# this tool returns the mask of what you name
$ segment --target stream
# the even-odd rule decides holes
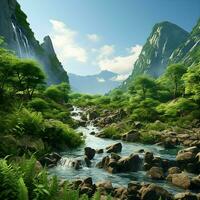
[[[90,134],[92,132],[99,132],[100,130],[91,123],[84,127],[80,127],[76,130],[82,133],[85,137],[85,144],[81,147],[61,153],[62,157],[61,162],[55,167],[48,170],[51,175],[57,175],[60,179],[72,180],[83,179],[88,177],[92,177],[93,181],[96,182],[100,181],[109,180],[112,182],[113,186],[126,186],[131,181],[136,181],[148,183],[155,183],[165,188],[170,192],[174,194],[178,192],[182,192],[183,190],[172,185],[164,180],[152,180],[147,176],[145,171],[130,172],[126,173],[111,174],[107,172],[103,169],[99,169],[94,166],[101,161],[104,156],[109,155],[106,153],[100,154],[96,154],[92,162],[92,166],[89,168],[85,166],[81,169],[77,170],[72,167],[71,166],[72,161],[76,159],[82,159],[84,156],[84,147],[90,147],[94,149],[104,149],[108,146],[115,143],[120,142],[122,143],[122,152],[118,154],[122,156],[127,156],[133,153],[137,153],[141,158],[145,155],[142,153],[138,153],[139,150],[143,149],[146,151],[153,152],[155,156],[159,156],[159,157],[171,160],[175,160],[176,154],[179,149],[165,149],[159,146],[155,145],[147,145],[139,143],[130,143],[119,140],[103,139]],[[74,120],[81,120],[81,112],[84,112],[78,108],[74,107],[74,109],[72,112]]]

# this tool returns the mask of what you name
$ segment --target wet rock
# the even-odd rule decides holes
[[[99,154],[105,153],[104,152],[104,150],[102,149],[96,149],[96,153]]]
[[[166,190],[161,187],[154,184],[150,184],[149,186],[143,186],[140,190],[141,196],[141,200],[157,200],[162,199],[167,200],[171,200],[173,199],[171,194]]]
[[[139,140],[140,138],[140,133],[136,130],[133,130],[129,131],[129,132],[122,135],[122,140],[130,142],[135,142]]]
[[[144,156],[144,161],[149,164],[151,164],[154,158],[153,153],[149,152],[146,152]]]
[[[43,166],[52,167],[56,166],[59,161],[60,161],[61,157],[58,153],[54,152],[53,153],[47,154],[39,160],[42,165]]]
[[[109,153],[117,153],[121,152],[122,148],[122,144],[120,143],[116,143],[116,144],[108,146],[107,148],[106,146],[106,152]]]
[[[174,200],[198,200],[198,199],[197,195],[193,194],[189,192],[184,192],[182,193],[178,193],[174,196]]]
[[[152,167],[147,173],[149,177],[151,177],[153,179],[160,180],[164,179],[164,173],[162,168],[158,167]]]
[[[84,149],[85,153],[85,154],[89,160],[92,160],[94,158],[96,151],[93,149],[89,147],[87,147]]]
[[[176,185],[174,186],[180,187],[184,189],[189,189],[191,185],[191,183],[190,179],[188,175],[184,173],[180,173],[178,174],[172,174],[171,176],[171,180],[172,184]]]
[[[99,117],[99,113],[95,111],[91,111],[91,113],[90,111],[88,115],[89,119],[89,120],[93,120]]]
[[[119,157],[119,155],[115,153],[111,153],[111,158],[117,161],[122,158],[121,157],[120,155]]]
[[[140,149],[139,151],[138,149],[138,153],[144,153],[146,151],[144,149]]]
[[[111,181],[103,181],[101,182],[97,182],[96,184],[97,190],[101,192],[101,193],[104,192],[106,193],[104,194],[109,194],[113,191],[113,187]]]
[[[193,177],[191,181],[191,189],[198,190],[200,193],[200,174],[199,176]]]
[[[93,130],[91,133],[90,131],[90,135],[95,135],[96,134]]]
[[[127,195],[128,199],[133,199],[138,200],[140,199],[139,195],[140,197],[139,193],[139,189],[140,190],[142,186],[137,182],[135,181],[133,181],[128,184],[127,193],[128,193]]]
[[[177,167],[172,167],[168,169],[168,173],[171,174],[176,174],[181,173],[181,169]]]
[[[82,161],[80,160],[74,160],[71,164],[71,165],[74,169],[78,170],[82,168]]]
[[[178,153],[177,157],[176,155],[176,160],[179,162],[184,163],[193,162],[195,157],[194,153],[190,152],[180,152],[182,153]]]
[[[123,187],[119,187],[115,189],[114,188],[113,195],[114,197],[121,200],[126,200],[131,198],[128,198],[127,189],[128,188]]]
[[[90,159],[86,156],[84,158],[85,163],[87,167],[91,167],[91,163]]]
[[[119,172],[124,172],[131,171],[129,172],[133,171],[131,172],[137,171],[139,170],[141,165],[141,161],[140,157],[137,154],[134,154],[130,155],[130,156],[119,159],[117,163]]]

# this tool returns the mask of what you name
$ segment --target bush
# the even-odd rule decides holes
[[[53,147],[57,149],[62,149],[68,147],[76,147],[83,143],[83,141],[80,135],[73,130],[74,129],[69,128],[69,126],[65,124],[60,121],[54,120],[49,120],[45,121],[45,129],[43,137],[45,141]]]
[[[151,131],[147,132],[141,132],[140,139],[141,142],[147,144],[154,144],[159,141],[160,137],[159,135],[152,131],[150,132]]]
[[[28,103],[29,107],[32,108],[37,111],[42,111],[48,108],[48,103],[44,100],[40,98],[36,98],[34,99]]]
[[[106,138],[119,139],[121,137],[119,131],[119,130],[115,125],[111,125],[111,126],[104,128],[104,131],[103,129],[102,133]]]
[[[42,114],[37,112],[33,112],[27,109],[23,108],[13,113],[9,116],[8,117],[7,122],[8,132],[12,133],[16,135],[20,135],[21,136],[25,134],[26,135],[31,135],[40,136],[43,131],[44,127],[44,123]]]

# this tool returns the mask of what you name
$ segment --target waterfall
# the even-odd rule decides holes
[[[22,57],[22,51],[19,39],[16,27],[13,22],[12,25],[14,32],[15,36],[15,40],[16,40],[19,54],[20,57]]]
[[[20,58],[21,57],[29,57],[31,56],[31,52],[29,43],[27,37],[22,33],[21,29],[16,27],[14,23],[12,23],[13,28],[15,36],[15,37],[17,44]]]

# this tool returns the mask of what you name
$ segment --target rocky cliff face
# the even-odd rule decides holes
[[[134,66],[134,68],[132,74],[124,84],[125,85],[132,81],[137,75],[141,74],[146,73],[152,76],[157,77],[161,75],[165,70],[168,64],[169,60],[170,57],[175,49],[186,40],[189,34],[189,33],[184,30],[176,25],[169,22],[161,22],[163,23],[156,24],[153,28],[152,32],[146,42],[139,57]]]
[[[37,40],[36,40],[28,22],[27,21],[27,17],[20,7],[16,0],[1,0],[0,3],[1,12],[0,13],[0,36],[2,36],[7,44],[9,49],[15,51],[18,56],[24,58],[29,58],[36,59],[41,65],[47,76],[47,84],[56,84],[62,82],[68,82],[68,77],[57,57],[54,50],[51,40],[48,36],[44,38],[44,42],[41,46]]]
[[[199,19],[196,25],[193,29],[192,31],[187,38],[187,40],[178,47],[173,53],[170,58],[170,63],[184,62],[187,65],[191,65],[195,63],[200,63],[200,55],[198,55],[198,52],[200,52],[200,19]]]

